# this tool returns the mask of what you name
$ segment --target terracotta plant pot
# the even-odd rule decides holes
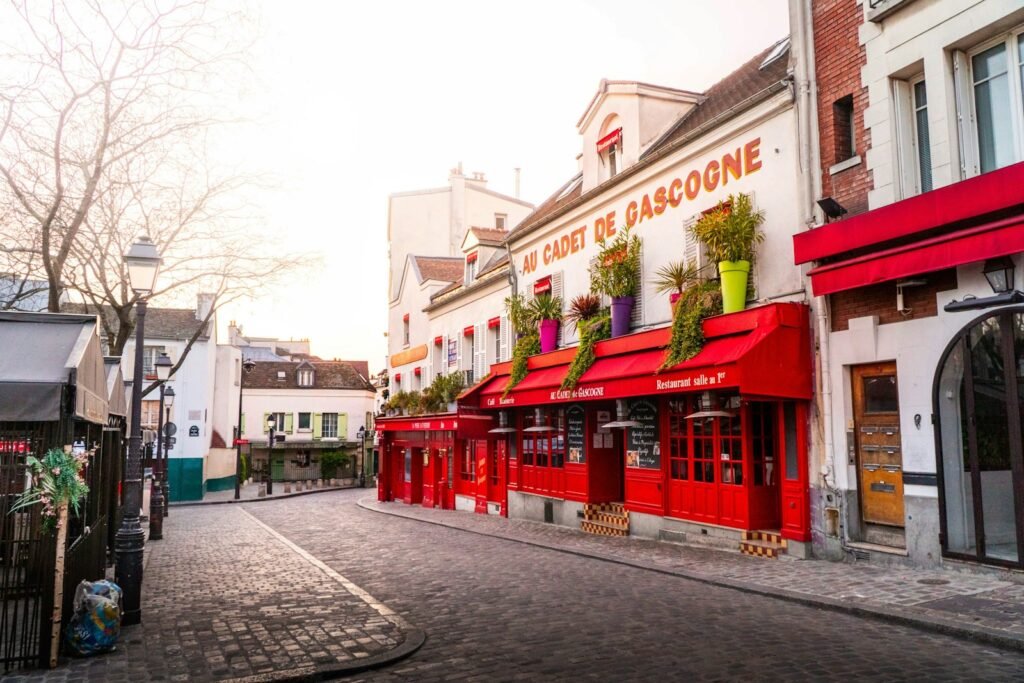
[[[611,335],[613,338],[625,335],[629,333],[634,300],[632,296],[625,297],[613,297],[611,305]]]
[[[749,261],[721,261],[719,265],[719,269],[723,302],[723,313],[730,313],[744,310],[746,301],[747,285],[750,267]]]
[[[542,354],[553,351],[557,348],[557,337],[559,322],[556,320],[541,320],[539,324],[540,344]]]

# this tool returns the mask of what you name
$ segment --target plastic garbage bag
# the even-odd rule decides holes
[[[102,580],[94,582],[83,581],[77,586],[73,602],[73,614],[68,624],[65,635],[68,648],[72,653],[83,656],[88,656],[112,650],[119,636],[121,617],[121,608],[120,604],[122,592],[119,586],[109,581]]]

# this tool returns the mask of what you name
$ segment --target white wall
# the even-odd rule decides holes
[[[244,438],[254,441],[266,441],[264,414],[278,412],[295,414],[293,435],[286,435],[286,441],[312,441],[312,432],[298,432],[298,412],[321,413],[336,413],[348,415],[347,434],[339,434],[339,441],[357,441],[358,428],[365,424],[366,413],[374,410],[374,393],[370,391],[330,389],[246,389],[243,395]]]
[[[227,345],[218,345],[216,349],[216,363],[214,397],[213,429],[217,431],[224,440],[226,445],[230,447],[233,442],[233,431],[237,424],[238,419],[239,383],[239,376],[241,372],[241,352],[239,348]]]
[[[415,192],[394,194],[389,199],[388,233],[389,237],[389,265],[391,276],[389,280],[389,300],[395,296],[408,255],[459,256],[458,244],[451,244],[450,230],[451,226],[451,192],[449,187]]]

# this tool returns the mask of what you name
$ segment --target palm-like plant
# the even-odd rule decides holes
[[[658,269],[652,282],[658,293],[676,293],[681,294],[688,287],[699,280],[698,269],[695,262],[691,260],[690,262],[676,261],[671,262]]]
[[[529,302],[528,307],[530,313],[536,321],[541,321],[546,320],[561,321],[562,317],[562,304],[560,298],[551,296],[550,294],[542,294]]]
[[[579,323],[593,319],[601,313],[602,309],[602,302],[600,297],[594,294],[588,293],[576,296],[570,301],[568,310],[565,315],[566,322],[571,323],[574,327],[578,327]]]

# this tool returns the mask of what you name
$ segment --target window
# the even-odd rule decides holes
[[[162,346],[144,346],[143,351],[143,375],[145,379],[156,379],[155,361],[159,358],[160,354],[165,352],[166,347]]]
[[[459,475],[461,480],[466,481],[475,481],[473,455],[475,441],[467,440],[465,443],[462,455],[460,459],[460,471]]]
[[[523,432],[522,459],[523,465],[532,465],[538,467],[563,468],[565,458],[565,433],[566,429],[564,409],[551,410],[548,419],[553,430],[545,432]],[[523,422],[523,428],[535,426],[534,414],[524,415]]]
[[[298,431],[311,431],[311,413],[307,412],[300,412],[298,415]]]
[[[410,322],[407,314],[403,319],[403,344],[407,347],[410,343]]]
[[[314,383],[314,372],[312,369],[304,368],[298,371],[298,385],[302,387],[312,387]]]
[[[495,215],[495,228],[499,230],[507,230],[507,214],[497,213]]]
[[[275,419],[275,425],[274,429],[278,432],[284,432],[286,427],[286,420],[285,413],[281,412],[271,413],[268,417]],[[266,428],[266,424],[264,427]]]
[[[853,158],[856,154],[854,108],[852,95],[847,95],[833,103],[833,127],[835,162],[838,163]]]
[[[142,409],[140,415],[140,423],[143,428],[148,429],[157,429],[159,418],[159,400],[142,400]]]
[[[489,326],[489,333],[491,336],[491,344],[493,352],[493,360],[491,364],[501,362],[501,332],[500,321],[498,326]]]
[[[775,403],[753,402],[750,409],[751,451],[754,486],[771,486],[777,483],[778,476],[776,455],[778,439],[776,431],[776,423],[777,407]]]
[[[670,475],[673,479],[686,480],[690,479],[689,470],[690,446],[689,442],[690,432],[690,421],[684,417],[692,412],[690,399],[681,399],[670,401],[669,406],[669,439]]]
[[[917,163],[920,192],[925,192],[933,190],[930,149],[930,143],[927,102],[926,82],[922,79],[912,84],[912,98],[915,156]]]
[[[338,413],[322,413],[322,438],[338,438]]]
[[[478,260],[477,253],[474,252],[468,255],[466,260],[464,284],[467,286],[471,285],[475,280],[478,270]]]
[[[608,148],[607,155],[607,160],[609,172],[609,178],[614,177],[617,173],[617,158],[616,149],[617,145],[613,145]]]
[[[973,163],[964,164],[969,175],[987,172],[1001,168],[1021,160],[1024,156],[1024,99],[1021,92],[1024,85],[1024,34],[1015,34],[1004,38],[995,44],[989,43],[970,54],[965,64],[962,53],[954,62],[957,69],[969,68],[969,78],[958,77],[957,85],[970,92],[972,111],[960,113],[961,122],[973,122],[973,130],[963,128],[960,133],[969,141],[964,144],[966,156],[974,151]]]

